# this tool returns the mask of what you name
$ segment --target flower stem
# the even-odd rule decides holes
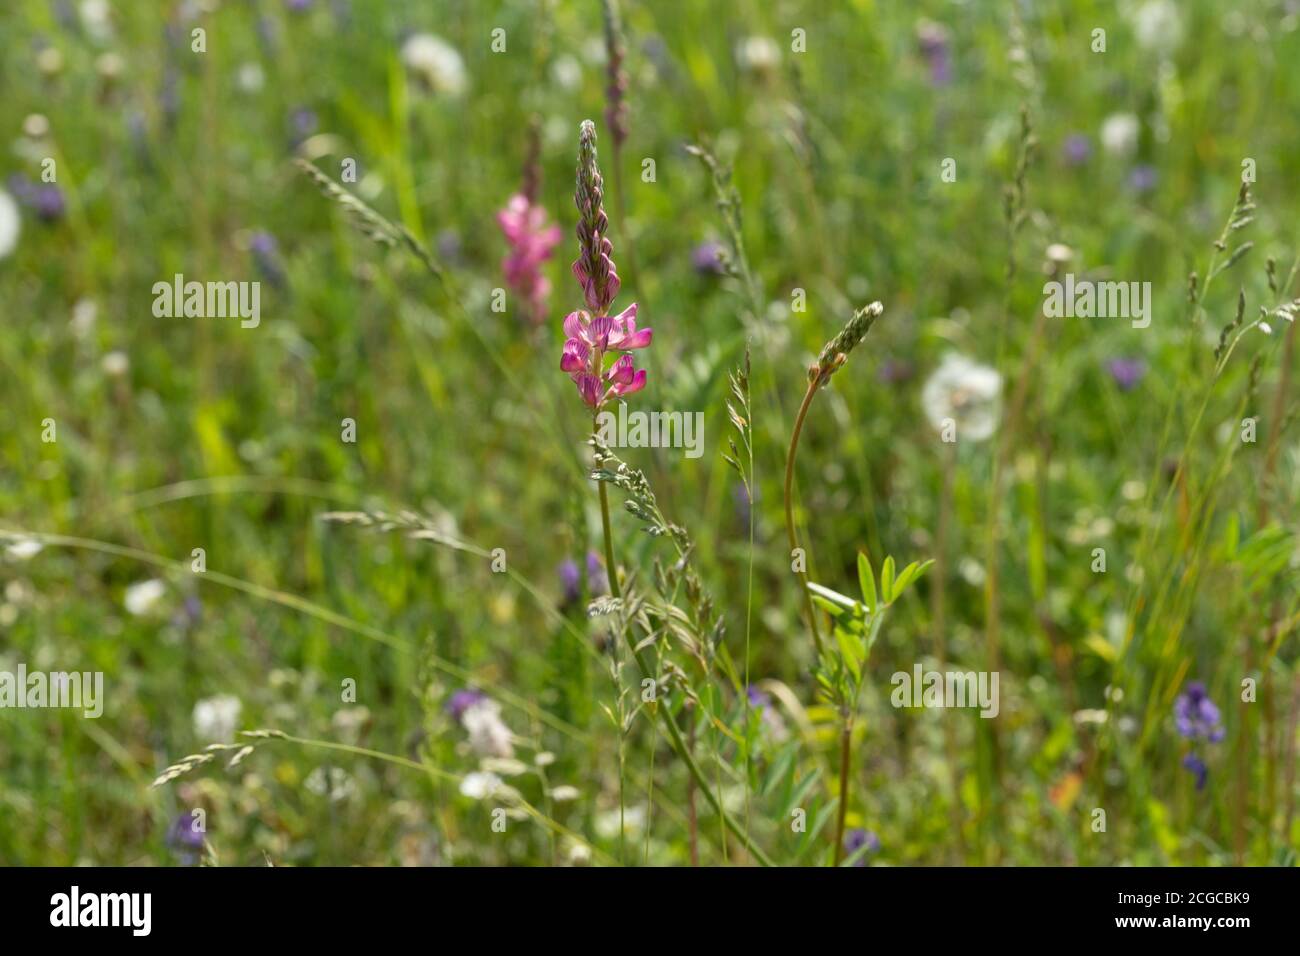
[[[793,515],[793,489],[794,467],[802,426],[822,378],[818,375],[809,385],[795,419],[786,464],[784,491],[785,517],[789,546],[792,554],[798,547]],[[823,644],[817,621],[816,613],[808,586],[807,563],[805,554],[804,570],[798,572],[805,606],[805,611],[816,649],[819,655],[823,652]]]
[[[839,774],[839,797],[835,840],[834,865],[838,868],[843,857],[844,837],[849,791],[849,776],[851,765],[851,740],[853,721],[852,712],[843,714]]]
[[[612,540],[607,490],[604,482],[599,482],[599,495],[600,501],[607,575],[611,596],[618,600],[621,596],[614,556]]]
[[[747,832],[724,809],[719,798],[713,791],[685,741],[670,708],[662,703],[653,706],[660,716],[669,734],[673,749],[684,762],[697,787],[718,815],[724,826],[738,838],[752,857],[763,866],[774,866],[773,861],[752,842]],[[610,592],[615,599],[620,597],[613,547],[607,492],[604,481],[599,483],[602,524]],[[646,658],[643,649],[638,647],[634,635],[624,627],[624,636],[643,675],[650,676],[656,672]]]

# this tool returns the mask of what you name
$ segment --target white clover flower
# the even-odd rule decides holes
[[[418,33],[408,37],[401,49],[401,58],[404,65],[433,91],[457,96],[464,92],[468,84],[463,60],[457,50],[440,38],[432,34]]]
[[[124,604],[127,611],[134,616],[140,616],[149,612],[163,596],[165,592],[165,586],[161,580],[155,579],[150,579],[131,585],[126,589],[124,597]]]
[[[253,94],[260,92],[264,88],[265,75],[262,67],[259,63],[251,61],[240,65],[236,75],[236,82],[239,89],[244,93]]]
[[[960,355],[948,354],[927,381],[922,392],[922,405],[927,418],[935,429],[942,431],[949,419],[955,423],[957,440],[982,441],[992,435],[998,423],[1002,378],[998,372]]]
[[[461,794],[472,799],[485,799],[491,797],[503,784],[503,780],[494,774],[486,772],[472,772],[464,777],[459,788]]]
[[[232,741],[239,722],[242,706],[241,701],[232,695],[221,695],[197,701],[193,711],[193,723],[196,736],[201,740],[208,743],[228,743]]]
[[[580,87],[582,79],[582,66],[576,58],[566,54],[556,58],[551,67],[550,72],[552,81],[560,88],[572,92]]]
[[[357,792],[355,781],[342,768],[317,766],[304,781],[304,786],[311,792],[335,802],[347,799]]]
[[[21,228],[21,221],[17,204],[6,191],[0,188],[0,260],[11,254],[16,247]]]
[[[30,538],[21,538],[8,546],[5,553],[13,559],[19,561],[27,561],[43,550],[43,545],[40,541]]]
[[[508,759],[513,758],[513,734],[500,718],[500,705],[495,701],[484,698],[467,707],[461,716],[461,722],[469,737],[470,747],[481,756]]]
[[[611,839],[619,835],[621,830],[631,833],[642,830],[646,822],[646,808],[644,804],[638,804],[621,809],[616,807],[598,814],[594,821],[595,832],[603,839]]]
[[[125,352],[118,350],[104,354],[101,360],[101,369],[107,376],[118,377],[126,374],[130,368],[129,358]]]
[[[1176,49],[1182,40],[1183,32],[1182,19],[1174,0],[1149,0],[1130,12],[1129,18],[1133,26],[1138,44],[1146,50],[1166,53]]]
[[[73,333],[77,338],[83,338],[91,332],[97,319],[98,307],[95,301],[86,297],[77,301],[74,305],[70,322]]]
[[[1123,157],[1131,155],[1137,148],[1140,125],[1137,116],[1131,113],[1115,113],[1106,117],[1101,127],[1100,138],[1104,149],[1110,154]]]
[[[771,37],[754,35],[745,38],[737,44],[736,58],[741,68],[758,73],[770,72],[775,69],[780,62],[781,52],[779,45]]]
[[[80,17],[83,25],[89,35],[98,42],[104,42],[112,38],[113,32],[111,17],[111,8],[107,0],[82,0],[79,9]]]

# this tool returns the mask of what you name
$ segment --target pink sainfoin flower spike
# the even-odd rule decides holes
[[[502,264],[506,285],[524,301],[524,316],[533,324],[539,324],[545,317],[546,301],[550,291],[550,282],[541,272],[542,264],[550,258],[562,235],[559,226],[547,226],[545,209],[522,192],[512,196],[505,207],[496,216],[510,249]]]
[[[635,302],[614,317],[607,313],[621,285],[612,257],[612,245],[607,237],[608,220],[603,208],[603,182],[596,160],[594,123],[584,120],[581,129],[575,200],[579,211],[578,229],[579,254],[572,271],[582,286],[588,310],[575,311],[566,316],[563,325],[566,338],[561,358],[560,369],[570,374],[584,402],[595,411],[612,398],[628,395],[645,388],[646,370],[636,370],[630,351],[650,346],[652,329],[637,329]],[[608,367],[604,359],[612,353],[620,353]]]

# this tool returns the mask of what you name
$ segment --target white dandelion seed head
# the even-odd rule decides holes
[[[1129,19],[1132,24],[1138,45],[1147,50],[1160,53],[1166,53],[1176,49],[1182,40],[1183,30],[1182,18],[1176,4],[1171,0],[1150,0],[1130,10]]]
[[[259,63],[251,61],[240,65],[236,75],[236,82],[239,89],[244,93],[253,94],[260,92],[264,88],[265,76],[263,68]]]
[[[0,260],[11,254],[16,247],[21,228],[21,221],[17,204],[6,190],[0,189]]]
[[[922,406],[927,417],[934,429],[942,431],[949,418],[956,424],[956,433],[958,441],[983,441],[992,435],[999,421],[1002,378],[998,371],[956,354],[948,354],[925,384],[922,393]]]
[[[1104,119],[1100,133],[1100,139],[1104,149],[1110,154],[1122,157],[1130,156],[1137,148],[1140,125],[1138,117],[1131,113],[1114,113]]]
[[[128,356],[124,351],[116,350],[105,354],[101,360],[101,370],[110,377],[119,377],[125,375],[129,370],[130,365]]]
[[[206,743],[228,743],[232,741],[237,730],[242,707],[241,701],[233,695],[219,695],[197,701],[193,711],[193,724],[196,737]]]
[[[135,616],[139,616],[147,614],[165,594],[165,585],[160,579],[149,579],[128,586],[124,595],[124,606],[129,613]]]
[[[770,37],[755,35],[741,39],[736,48],[736,58],[741,68],[758,73],[769,72],[775,69],[780,62],[781,50],[776,41]]]
[[[405,66],[435,92],[456,96],[462,94],[467,87],[468,81],[462,57],[456,49],[437,36],[425,33],[417,33],[407,38],[401,49],[401,59]]]

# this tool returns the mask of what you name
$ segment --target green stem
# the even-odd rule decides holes
[[[796,416],[787,457],[784,487],[784,499],[786,526],[789,546],[792,554],[798,547],[793,515],[793,489],[794,465],[803,424],[821,381],[820,376],[811,381]],[[805,611],[818,655],[822,654],[824,648],[817,621],[816,613],[807,584],[808,580],[807,570],[798,571],[805,607]],[[805,554],[804,569],[807,563]]]
[[[847,811],[849,790],[849,777],[851,762],[851,740],[853,716],[851,712],[843,714],[843,723],[841,733],[841,745],[839,775],[839,800],[835,841],[834,864],[837,868],[842,861],[844,845],[844,835]]]
[[[656,705],[652,708],[658,712],[669,734],[674,751],[685,763],[698,788],[727,828],[739,839],[753,858],[763,866],[774,866],[773,861],[751,841],[744,828],[731,818],[722,805],[686,744],[669,707]],[[599,486],[603,535],[611,595],[616,599],[620,597],[614,556],[607,493],[604,481],[600,481]],[[624,627],[624,636],[643,675],[650,676],[656,672],[646,659],[642,649],[638,648],[635,637]]]

